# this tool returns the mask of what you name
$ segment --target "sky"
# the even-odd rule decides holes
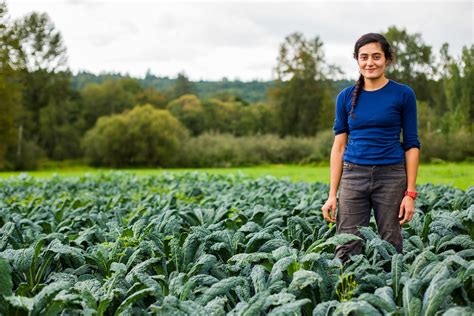
[[[354,1],[201,1],[87,0],[33,0],[6,0],[11,19],[19,18],[34,11],[48,14],[57,29],[61,32],[68,54],[68,65],[72,71],[107,72],[127,73],[135,77],[143,77],[148,70],[156,76],[175,78],[179,72],[183,72],[192,80],[220,80],[225,77],[231,80],[237,79],[245,81],[274,79],[279,47],[290,33],[300,32],[309,40],[318,36],[322,40],[326,63],[339,65],[344,72],[343,78],[354,79],[358,74],[357,62],[351,57],[354,43],[361,35],[371,32],[384,32],[391,26],[406,29],[409,34],[420,33],[425,44],[431,45],[436,54],[443,43],[449,43],[451,55],[460,56],[463,46],[473,45],[474,21],[473,1],[403,1],[366,1],[362,0]]]

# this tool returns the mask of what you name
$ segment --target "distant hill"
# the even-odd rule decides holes
[[[233,94],[250,103],[264,102],[266,100],[267,90],[275,85],[275,81],[251,81],[229,80],[225,79],[218,81],[191,81],[195,88],[199,97],[203,99],[209,98],[216,94],[225,92]],[[95,83],[99,84],[110,79],[115,80],[125,78],[134,78],[127,74],[113,73],[103,73],[98,75],[87,72],[80,72],[72,76],[71,85],[75,90],[79,90],[89,83]],[[144,88],[153,87],[160,91],[169,91],[174,85],[177,79],[172,79],[168,77],[157,77],[152,74],[148,73],[144,78],[136,78]],[[334,82],[335,91],[337,91],[334,97],[337,95],[337,92],[350,85],[355,83],[351,80],[339,80]]]

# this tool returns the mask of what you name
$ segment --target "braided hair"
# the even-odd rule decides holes
[[[393,60],[393,55],[392,50],[390,45],[384,36],[380,34],[376,33],[367,33],[360,37],[355,44],[354,48],[353,57],[358,61],[358,52],[361,47],[367,44],[375,42],[379,43],[384,53],[386,59],[392,62]],[[361,73],[356,83],[355,88],[352,95],[351,109],[350,116],[354,119],[356,118],[353,112],[359,96],[361,90],[364,85],[364,77]]]

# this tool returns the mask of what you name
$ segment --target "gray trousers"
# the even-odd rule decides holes
[[[339,194],[336,218],[336,234],[343,233],[351,233],[362,237],[357,226],[368,226],[373,208],[376,222],[381,238],[391,243],[401,254],[403,249],[403,240],[398,216],[400,205],[407,187],[407,180],[405,163],[386,165],[360,165],[344,161]],[[337,246],[335,256],[343,261],[347,260],[349,255],[360,254],[362,249],[362,241],[352,241],[343,245]]]

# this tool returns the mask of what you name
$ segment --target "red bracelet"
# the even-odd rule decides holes
[[[413,191],[405,191],[404,194],[404,196],[409,196],[414,200],[416,200],[417,194],[417,192]]]

